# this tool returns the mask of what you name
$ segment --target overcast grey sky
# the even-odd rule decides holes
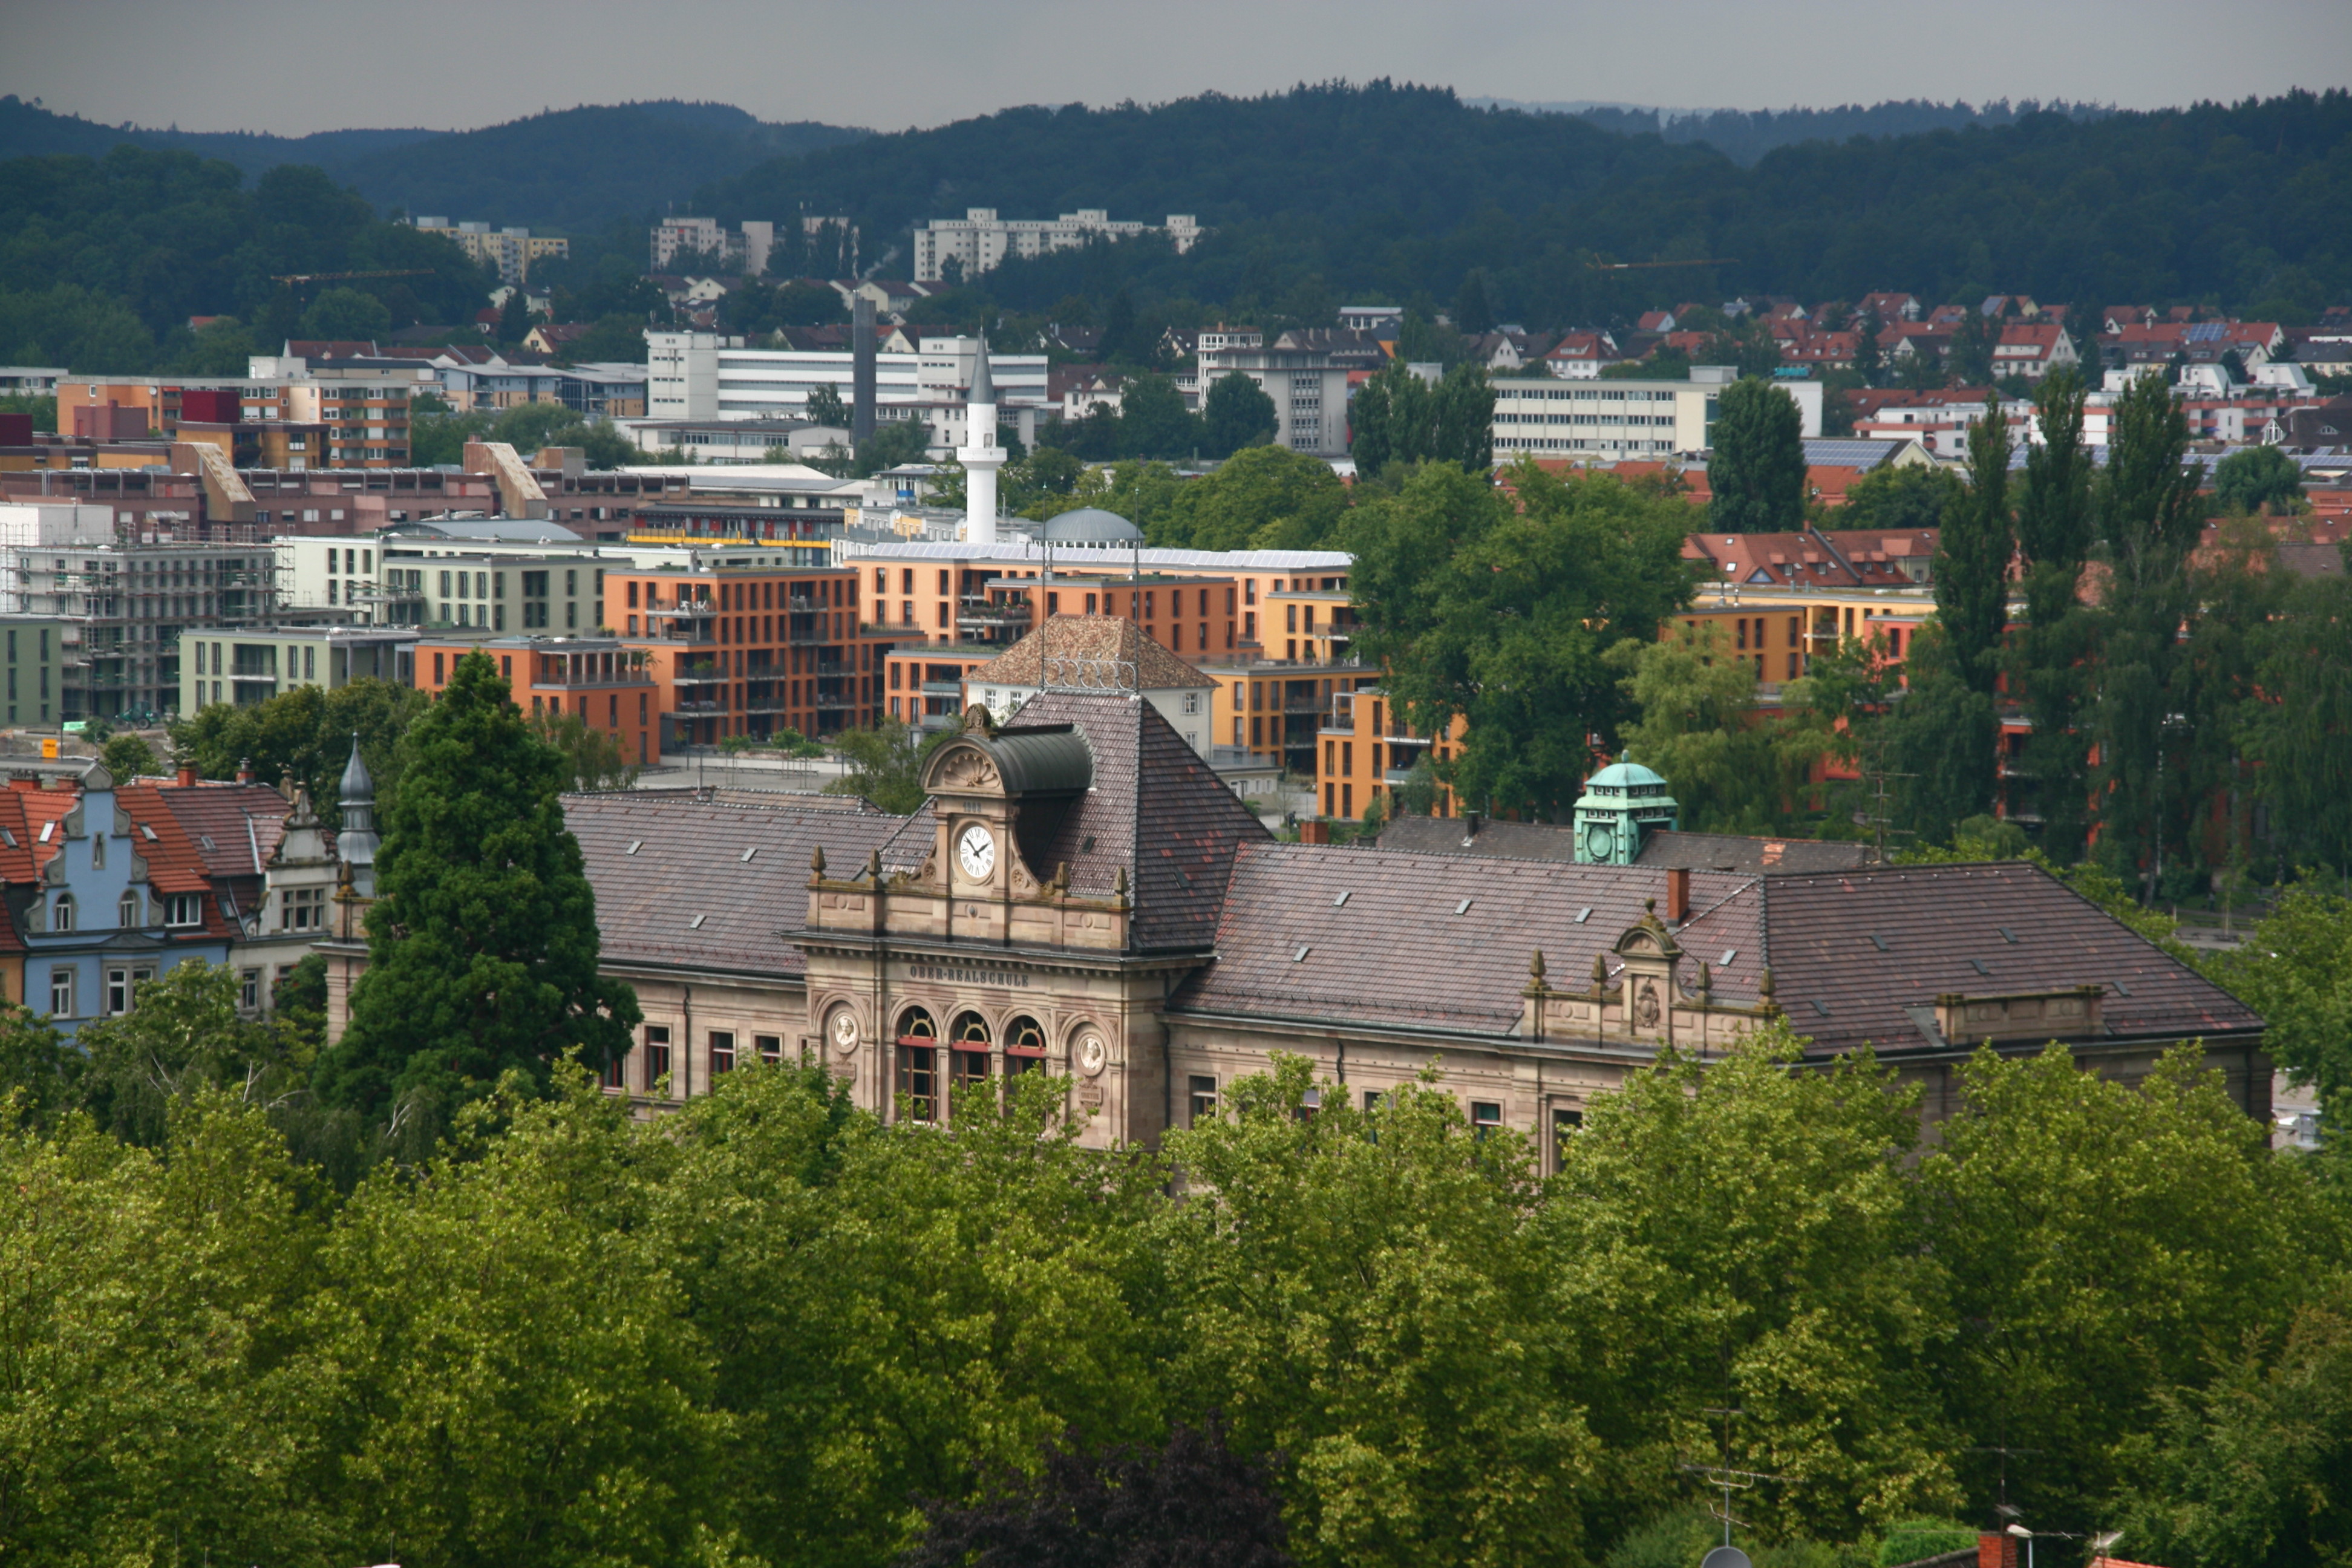
[[[1979,0],[1946,8],[1850,0],[900,0],[858,5],[789,0],[418,0],[398,5],[328,0],[0,0],[0,89],[101,121],[290,133],[360,126],[469,128],[580,103],[677,97],[732,102],[767,120],[810,119],[888,130],[929,125],[1022,103],[1155,101],[1211,90],[1248,95],[1313,79],[1385,77],[1453,86],[1465,96],[1753,108],[1911,99],[2084,98],[2139,108],[2352,83],[2352,0]]]

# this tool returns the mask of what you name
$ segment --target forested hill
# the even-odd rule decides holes
[[[713,177],[725,177],[767,160],[856,141],[864,132],[813,122],[769,123],[730,105],[659,101],[556,110],[474,131],[447,132],[418,129],[336,131],[295,139],[247,132],[201,132],[107,126],[57,113],[11,96],[0,99],[0,158],[61,153],[100,156],[122,142],[225,160],[250,177],[287,163],[316,165],[358,191],[379,208],[545,228],[583,230],[653,211]]]
[[[779,160],[709,187],[700,202],[728,217],[845,209],[866,224],[869,258],[912,222],[980,205],[1030,217],[1091,206],[1149,221],[1187,211],[1223,231],[1182,262],[1147,244],[1006,268],[990,286],[1007,303],[1043,309],[1065,293],[1130,286],[1210,301],[1273,298],[1314,278],[1336,293],[1452,298],[1468,270],[1482,268],[1499,313],[1534,324],[1613,321],[1659,300],[1767,291],[1819,300],[1897,288],[1940,299],[2003,290],[2055,300],[2195,300],[2294,315],[2352,291],[2352,96],[2342,91],[2084,119],[2040,110],[2003,126],[1780,147],[1746,170],[1712,147],[1609,132],[1583,117],[1470,108],[1447,90],[1374,84],[1312,86],[1251,100],[1208,96],[1155,107],[1025,109]],[[1718,258],[1736,264],[1660,273],[1594,272],[1591,261]]]
[[[1623,134],[1657,133],[1671,143],[1704,142],[1748,167],[1775,148],[1810,141],[1843,142],[1856,136],[1881,138],[1969,128],[2001,126],[2045,110],[2084,121],[2113,110],[2085,104],[1995,101],[1983,106],[1912,100],[1822,108],[1753,110],[1725,109],[1685,112],[1617,105],[1515,103],[1493,100],[1496,106],[1534,111],[1575,113],[1603,128]]]

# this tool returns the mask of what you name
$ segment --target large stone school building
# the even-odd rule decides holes
[[[1276,1050],[1312,1058],[1328,1095],[1370,1102],[1434,1063],[1473,1122],[1527,1133],[1549,1164],[1590,1103],[1667,1047],[1706,1056],[1784,1016],[1823,1060],[1867,1043],[1925,1086],[1930,1117],[1952,1108],[1958,1068],[1982,1041],[2021,1054],[2063,1039],[2087,1066],[2128,1080],[2177,1042],[2199,1040],[2250,1115],[2268,1117],[2270,1073],[2254,1013],[2026,862],[1784,872],[1517,859],[1463,848],[1408,852],[1276,841],[1149,703],[1129,690],[1049,689],[999,727],[979,708],[926,764],[927,807],[903,818],[842,798],[647,791],[572,796],[566,808],[596,892],[604,967],[635,986],[646,1022],[607,1084],[653,1108],[698,1095],[751,1058],[822,1063],[884,1119],[950,1120],[954,1089],[1042,1072],[1065,1082],[1088,1142],[1145,1142],[1215,1111],[1236,1079],[1264,1070]]]

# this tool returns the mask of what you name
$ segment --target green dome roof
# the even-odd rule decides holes
[[[1665,795],[1668,782],[1654,771],[1626,759],[1605,766],[1597,772],[1586,782],[1587,795],[1599,794],[1637,798]]]

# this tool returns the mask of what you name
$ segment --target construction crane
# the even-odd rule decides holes
[[[1709,266],[1738,265],[1738,258],[1709,258],[1683,261],[1656,261],[1639,263],[1609,263],[1595,261],[1589,264],[1592,270],[1647,269]]]
[[[303,285],[310,282],[434,275],[431,269],[393,269],[325,272],[310,274],[273,275],[271,280],[290,285]]]

